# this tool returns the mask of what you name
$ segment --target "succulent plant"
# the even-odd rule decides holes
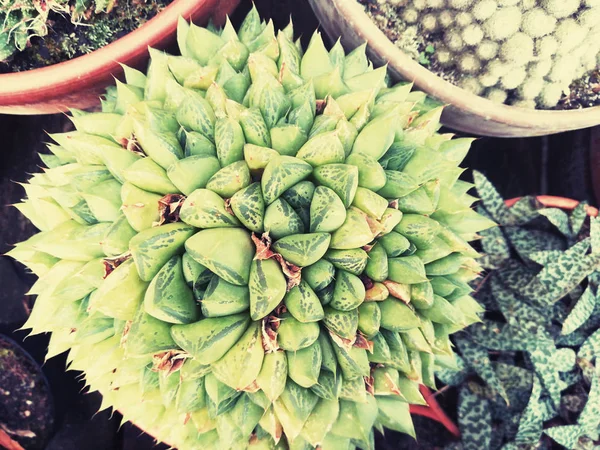
[[[571,82],[600,67],[600,6],[596,0],[523,0],[505,1],[483,0],[451,0],[419,10],[409,2],[360,0],[373,18],[378,14],[401,19],[389,22],[399,27],[393,34],[401,37],[407,32],[420,38],[409,42],[399,40],[395,43],[412,56],[419,55],[418,48],[424,45],[434,45],[436,50],[431,59],[443,68],[457,72],[455,83],[474,93],[500,103],[510,103],[516,106],[545,109],[555,107],[563,96],[568,93]],[[495,75],[499,65],[509,78]],[[499,95],[498,90],[504,90],[506,95]],[[412,20],[405,20],[408,11]]]
[[[109,13],[115,6],[116,0],[0,0],[0,62],[5,61],[17,52],[24,50],[32,37],[37,36],[43,37],[47,35],[50,26],[49,17],[50,13],[58,13],[69,18],[75,23],[84,22],[94,14]]]
[[[481,174],[475,173],[475,182],[482,201],[479,212],[497,221],[502,226],[481,232],[484,254],[480,262],[490,272],[478,283],[476,297],[486,309],[485,320],[452,337],[460,353],[455,369],[444,368],[435,374],[444,383],[459,389],[458,418],[462,434],[461,444],[454,443],[451,448],[477,448],[483,450],[510,449],[551,449],[556,443],[567,449],[595,448],[592,441],[597,440],[600,423],[600,288],[600,220],[586,215],[587,204],[581,203],[571,212],[544,206],[534,197],[524,197],[509,209],[493,187]]]
[[[329,52],[316,32],[304,54],[294,39],[291,25],[278,33],[252,9],[237,33],[229,21],[222,29],[198,27],[181,19],[178,30],[179,57],[152,50],[147,74],[126,67],[126,80],[108,91],[100,113],[72,112],[77,131],[51,135],[56,142],[42,158],[48,168],[24,185],[28,198],[17,206],[41,231],[9,252],[40,277],[30,292],[39,296],[25,328],[35,333],[51,332],[48,358],[69,349],[69,368],[83,372],[89,388],[103,393],[103,408],[113,407],[156,437],[182,449],[271,448],[373,449],[374,429],[414,433],[408,404],[423,403],[418,383],[434,386],[433,367],[453,359],[449,335],[479,320],[480,307],[471,297],[468,282],[478,275],[477,252],[466,242],[494,223],[471,210],[470,184],[457,179],[464,170],[458,167],[473,140],[437,133],[442,108],[406,83],[388,87],[385,67],[374,69],[365,56],[365,45],[346,55],[339,42]]]

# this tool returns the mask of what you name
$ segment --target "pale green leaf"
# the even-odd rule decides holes
[[[587,402],[583,410],[578,419],[578,424],[584,429],[587,434],[594,435],[600,424],[600,381],[598,368],[596,370],[596,374],[592,378],[592,382]]]
[[[570,238],[572,237],[572,231],[570,226],[569,215],[561,209],[555,208],[545,208],[539,210],[539,213],[547,218],[565,237]]]
[[[542,386],[538,378],[534,376],[533,381],[533,386],[526,409],[522,413],[518,430],[515,440],[516,443],[521,444],[534,444],[538,441],[542,434],[543,420],[544,420],[543,407],[540,403],[540,396],[542,392]]]
[[[556,250],[563,251],[566,247],[566,243],[564,239],[553,233],[541,230],[533,229],[527,229],[520,227],[510,226],[503,228],[510,242],[519,255],[524,259],[528,258],[530,253],[545,251]]]
[[[472,392],[466,385],[460,388],[458,404],[458,419],[462,440],[462,445],[465,450],[489,450],[492,434],[491,414],[488,400]]]
[[[572,231],[575,236],[580,232],[583,225],[587,216],[587,209],[588,205],[587,202],[580,202],[573,210],[570,216],[570,226]]]
[[[590,237],[591,241],[592,253],[600,253],[600,218],[594,218],[590,217]]]
[[[554,344],[550,339],[544,340],[539,339],[537,348],[529,352],[530,358],[535,368],[537,374],[541,379],[543,387],[550,396],[555,407],[560,404],[560,384],[561,382],[559,374],[554,364],[554,359],[556,351]]]
[[[588,286],[575,305],[564,322],[563,324],[561,333],[564,335],[569,334],[581,327],[589,318],[593,312],[596,305],[596,298],[593,294],[590,286]]]
[[[460,351],[462,357],[469,366],[480,376],[482,380],[508,403],[508,397],[503,385],[498,378],[489,358],[488,352],[485,347],[465,338],[457,337],[455,341]]]
[[[484,175],[477,171],[473,171],[473,176],[478,195],[486,209],[497,223],[501,225],[511,225],[516,223],[515,218],[496,189]]]
[[[518,200],[510,209],[510,210],[513,215],[517,220],[517,225],[522,225],[527,223],[539,217],[539,213],[540,205],[535,196],[527,196]]]
[[[583,433],[582,428],[578,425],[568,425],[564,426],[560,426],[554,427],[544,430],[543,432],[559,444],[562,445],[568,449],[573,449],[577,444],[579,440]]]

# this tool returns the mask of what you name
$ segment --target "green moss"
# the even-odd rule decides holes
[[[28,23],[27,29],[22,31],[17,42],[14,32],[0,31],[0,72],[22,71],[58,63],[88,53],[105,46],[128,33],[138,28],[165,8],[172,0],[157,0],[118,2],[111,0],[46,0],[49,7],[46,15],[34,15],[38,12],[22,9],[18,11],[8,10],[9,6],[0,6],[0,19],[10,17],[12,29],[19,24]]]

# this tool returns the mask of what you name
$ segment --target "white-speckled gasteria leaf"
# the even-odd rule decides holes
[[[480,403],[479,410],[491,404],[492,440],[481,448],[497,449],[548,448],[549,442],[546,436],[569,449],[584,448],[597,436],[599,383],[597,359],[600,354],[600,305],[598,301],[599,276],[597,255],[592,248],[598,238],[597,219],[582,217],[587,205],[581,204],[572,212],[543,207],[534,197],[524,197],[507,211],[502,205],[503,201],[493,187],[480,173],[475,178],[477,188],[483,201],[479,208],[482,215],[498,220],[501,226],[483,232],[484,261],[497,264],[478,287],[476,296],[486,308],[486,315],[482,323],[474,324],[456,339],[462,362],[453,374],[442,358],[438,362],[441,378],[458,387],[463,394],[470,391],[467,402]],[[463,446],[470,445],[473,436],[463,437]],[[504,401],[497,395],[505,391]],[[481,438],[475,429],[476,440]]]

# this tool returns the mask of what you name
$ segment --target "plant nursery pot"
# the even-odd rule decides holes
[[[545,135],[589,127],[600,124],[600,106],[568,111],[533,110],[495,103],[456,86],[436,75],[421,65],[393,44],[366,14],[361,4],[354,0],[308,0],[324,29],[332,40],[340,39],[347,51],[367,42],[369,56],[376,65],[388,64],[389,70],[394,78],[415,82],[416,87],[447,105],[442,116],[442,123],[448,127],[468,133],[486,136],[505,137],[524,137]]]
[[[177,21],[180,16],[198,23],[206,23],[211,16],[216,24],[223,23],[227,14],[231,13],[237,6],[240,0],[176,0],[161,12],[142,26],[114,42],[91,53],[57,64],[24,72],[0,74],[0,113],[13,114],[50,114],[65,111],[69,108],[86,109],[99,104],[99,96],[104,93],[105,88],[114,83],[114,77],[122,74],[121,64],[140,68],[148,61],[148,47],[163,49],[173,42],[176,36]]]
[[[9,450],[24,450],[22,449],[41,450],[45,447],[53,431],[54,421],[54,407],[53,398],[46,378],[36,361],[21,347],[15,342],[0,333],[0,394],[3,398],[0,410],[0,448],[5,448]]]

